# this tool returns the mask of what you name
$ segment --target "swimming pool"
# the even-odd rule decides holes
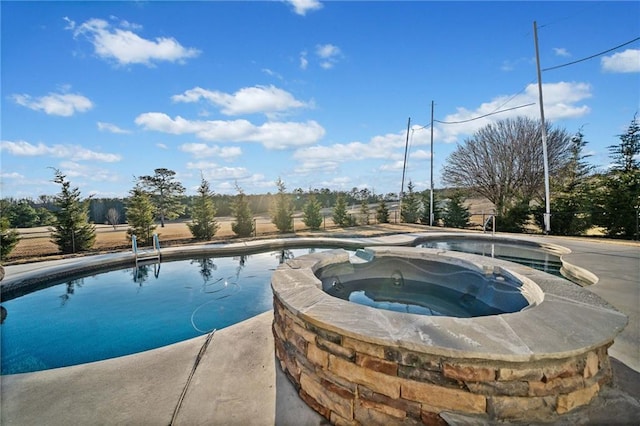
[[[415,247],[431,248],[454,251],[491,257],[509,261],[524,265],[545,272],[558,276],[562,276],[561,271],[563,265],[559,256],[554,254],[535,245],[528,246],[521,241],[518,243],[510,243],[504,240],[498,241],[484,239],[484,240],[457,237],[438,240],[421,242]]]
[[[238,256],[214,258],[206,256],[121,269],[55,282],[45,288],[2,303],[8,314],[1,326],[1,371],[2,375],[36,371],[107,359],[165,346],[243,321],[272,308],[271,274],[282,260],[325,249],[292,249]]]

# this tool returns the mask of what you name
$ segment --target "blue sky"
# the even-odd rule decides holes
[[[289,190],[327,187],[335,191],[366,187],[378,193],[398,192],[400,188],[408,117],[412,124],[407,175],[419,191],[430,186],[430,133],[431,101],[435,102],[434,119],[449,123],[531,103],[537,104],[461,124],[434,124],[434,185],[440,187],[440,171],[448,155],[477,129],[495,120],[521,115],[539,117],[533,25],[537,21],[542,69],[577,61],[640,37],[640,2],[382,2],[297,0],[260,2],[1,2],[1,196],[20,198],[59,193],[51,168],[60,169],[84,196],[125,197],[137,177],[162,167],[174,170],[189,194],[194,194],[203,174],[215,192],[235,194],[236,183],[248,193],[276,192],[275,180],[280,176]],[[583,127],[592,163],[605,168],[609,161],[606,147],[617,143],[640,106],[640,40],[600,56],[542,74],[546,119],[572,133]]]

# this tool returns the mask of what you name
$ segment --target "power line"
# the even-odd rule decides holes
[[[557,66],[542,69],[543,72],[552,70],[557,69],[589,60],[599,56],[603,55],[612,51],[640,40],[640,36],[634,39],[604,51],[584,58]]]
[[[434,119],[434,121],[443,124],[457,124],[472,121],[492,115],[508,111],[515,109],[524,107],[534,105],[534,103],[523,105],[509,109],[501,110],[500,109],[512,101],[516,97],[521,94],[526,90],[529,85],[535,81],[535,79],[533,79],[522,88],[521,90],[510,97],[504,102],[498,106],[490,113],[481,116],[466,120],[457,122],[446,122]],[[430,124],[428,124],[413,130],[421,130],[430,127]]]
[[[448,122],[437,120],[434,119],[434,122],[437,122],[441,124],[460,124],[469,122],[473,121],[493,115],[500,113],[509,111],[530,106],[535,105],[535,102],[531,103],[530,103],[502,110],[496,111],[466,120]]]

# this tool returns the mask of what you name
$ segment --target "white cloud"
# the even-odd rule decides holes
[[[315,0],[286,0],[286,2],[292,5],[296,14],[303,16],[305,16],[308,11],[313,11],[321,9],[323,6],[319,1]]]
[[[317,45],[316,48],[316,53],[320,58],[325,59],[329,59],[333,57],[337,56],[340,54],[340,50],[338,47],[331,44],[326,44],[324,45]]]
[[[324,187],[339,190],[352,189],[351,178],[347,176],[338,176],[340,177],[335,177],[330,180],[326,181],[319,182],[318,187]]]
[[[201,170],[205,178],[209,180],[238,180],[247,178],[251,176],[251,174],[245,167],[221,167],[214,163],[205,161],[200,161],[198,162],[187,162],[187,168],[190,169]]]
[[[49,93],[48,95],[37,98],[34,98],[26,94],[15,94],[10,97],[18,104],[36,111],[43,111],[47,114],[67,117],[73,115],[77,112],[84,112],[93,108],[93,103],[89,99],[82,95],[69,93]]]
[[[213,189],[217,192],[237,194],[235,186],[237,182],[248,194],[257,189],[264,188],[272,188],[275,184],[271,181],[266,181],[264,175],[257,173],[253,173],[244,167],[223,167],[211,162],[203,161],[191,162],[187,163],[187,168],[193,170],[199,170],[206,180],[216,182]]]
[[[210,145],[202,143],[188,143],[180,146],[180,150],[190,153],[195,157],[219,157],[227,160],[231,160],[242,155],[242,151],[240,147],[222,147],[215,145]]]
[[[401,171],[403,168],[404,164],[404,160],[397,160],[395,161],[387,164],[383,164],[379,169],[381,171],[390,172]]]
[[[353,161],[382,160],[403,161],[403,154],[406,141],[406,131],[400,131],[396,133],[390,133],[373,137],[366,143],[356,141],[343,144],[319,145],[297,149],[292,157],[299,162],[294,170],[296,174],[324,173],[335,173],[339,168],[341,163]],[[412,146],[421,145],[428,142],[428,132],[414,132],[411,141]],[[411,154],[418,156],[414,158],[422,158],[424,151],[418,150]]]
[[[111,171],[106,169],[97,168],[93,166],[84,165],[73,161],[65,161],[60,163],[60,169],[67,177],[74,178],[84,178],[92,181],[105,182],[114,182],[120,178]]]
[[[142,64],[149,66],[153,66],[155,62],[165,61],[183,63],[186,59],[197,57],[200,53],[199,49],[183,47],[176,39],[169,37],[158,37],[153,40],[143,38],[131,30],[139,30],[140,26],[123,21],[122,28],[115,28],[105,20],[99,19],[91,19],[78,26],[68,18],[64,18],[68,23],[67,29],[74,31],[74,37],[81,35],[85,36],[93,46],[96,54],[101,58],[108,60],[113,60],[119,65]]]
[[[310,159],[302,162],[297,165],[294,169],[294,173],[301,175],[315,174],[320,173],[335,173],[339,168],[340,161],[322,160],[316,160]]]
[[[306,70],[308,66],[307,52],[305,51],[304,51],[300,53],[300,67],[302,70]]]
[[[183,94],[175,95],[170,98],[175,102],[184,102],[188,103],[197,102],[203,99],[208,101],[220,107],[223,114],[232,116],[245,114],[281,112],[296,108],[309,107],[309,104],[296,100],[293,95],[286,91],[271,85],[269,86],[256,86],[243,88],[232,94],[225,93],[217,91],[212,91],[197,87],[187,90]]]
[[[110,123],[102,122],[97,122],[97,124],[98,130],[118,134],[127,134],[132,133],[128,130],[122,129],[116,125]]]
[[[411,152],[411,159],[414,160],[423,160],[430,159],[432,155],[428,152],[424,150],[417,150]]]
[[[628,49],[624,51],[616,53],[610,56],[606,56],[601,59],[601,66],[603,71],[617,73],[627,73],[640,72],[640,49]]]
[[[201,139],[209,141],[232,142],[253,142],[262,143],[267,149],[283,149],[315,143],[325,135],[325,129],[313,120],[302,123],[294,122],[267,122],[258,126],[254,125],[246,120],[223,121],[219,120],[206,121],[198,120],[188,120],[178,116],[174,119],[163,113],[150,112],[139,115],[135,120],[136,124],[147,130],[156,131],[173,134],[193,134]]]
[[[50,146],[40,143],[37,146],[25,141],[10,141],[4,140],[0,142],[0,147],[3,151],[16,156],[49,156],[57,158],[64,158],[76,161],[89,161],[116,162],[121,160],[121,156],[117,154],[95,152],[81,146],[71,145],[54,145]]]
[[[529,84],[524,92],[512,98],[508,95],[502,95],[484,103],[472,110],[467,109],[463,107],[459,107],[456,113],[447,115],[442,121],[447,122],[458,122],[468,120],[520,105],[533,104],[529,106],[500,113],[471,121],[455,124],[439,124],[435,130],[439,132],[437,139],[441,138],[446,142],[455,142],[460,135],[469,135],[489,124],[504,119],[524,115],[535,119],[539,119],[538,92],[538,84]],[[551,121],[556,120],[582,117],[590,112],[590,108],[586,105],[579,103],[591,97],[591,87],[588,83],[574,82],[543,83],[543,93],[545,108],[545,118]]]
[[[329,69],[333,67],[337,63],[338,59],[341,55],[341,51],[339,47],[331,44],[326,44],[322,45],[316,45],[316,55],[321,59],[320,66],[325,69]]]
[[[8,173],[0,173],[0,178],[5,179],[22,179],[26,178],[22,175],[16,172],[12,172]]]
[[[556,56],[566,57],[570,57],[571,55],[569,51],[565,48],[553,48],[553,50]]]
[[[272,77],[274,77],[280,80],[284,80],[283,79],[282,75],[268,68],[263,68],[262,71],[263,72],[268,75]]]
[[[320,145],[298,149],[293,155],[294,159],[299,160],[313,162],[325,161],[338,162],[373,159],[386,159],[393,155],[398,148],[404,148],[406,139],[406,132],[402,131],[397,133],[390,133],[385,135],[373,137],[368,143],[358,142],[352,142],[344,144],[335,144],[326,146]]]

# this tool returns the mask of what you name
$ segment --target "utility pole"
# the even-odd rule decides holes
[[[402,201],[404,189],[405,172],[406,168],[407,158],[408,149],[409,137],[411,118],[409,116],[408,120],[406,138],[403,169],[401,187],[400,195],[399,197],[400,201]]]
[[[433,171],[433,157],[434,153],[433,142],[434,144],[433,137],[434,129],[433,131],[434,117],[434,102],[432,99],[431,106],[431,114],[430,131],[431,135],[430,142],[430,217],[430,226],[433,226],[434,218],[434,194]]]
[[[549,172],[547,146],[547,140],[546,127],[544,115],[543,95],[538,44],[537,27],[536,20],[533,24],[537,72],[541,125],[541,130],[543,150],[544,179],[545,191],[545,207],[544,220],[545,232],[547,235],[550,231],[550,218],[551,220],[550,207]]]

